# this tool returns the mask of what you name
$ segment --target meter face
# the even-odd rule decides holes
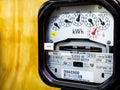
[[[50,18],[47,29],[46,36],[46,41],[48,41],[44,43],[44,48],[47,52],[47,59],[46,63],[49,70],[53,76],[59,79],[67,80],[80,81],[80,82],[95,83],[100,84],[106,81],[113,76],[113,62],[114,64],[112,48],[114,47],[114,19],[112,15],[108,10],[103,7],[99,5],[84,5],[82,6],[74,6],[60,7],[55,9],[50,17]]]

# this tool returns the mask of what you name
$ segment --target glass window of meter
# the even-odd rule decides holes
[[[99,84],[104,82],[111,78],[113,74],[113,55],[112,48],[114,45],[114,19],[112,15],[108,10],[103,7],[99,5],[85,5],[81,6],[74,6],[60,7],[54,10],[54,11],[50,17],[49,23],[48,26],[46,36],[47,42],[43,45],[45,45],[45,50],[47,50],[47,59],[46,63],[51,75],[59,79],[66,80],[81,81],[79,82],[95,83]]]

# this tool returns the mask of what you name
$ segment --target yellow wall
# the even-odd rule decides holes
[[[39,8],[40,8],[42,3],[46,1],[44,0],[0,0],[0,90],[60,90],[58,89],[52,88],[44,84],[40,79],[38,72],[38,38],[37,40],[38,34],[37,17]]]
[[[37,40],[38,34],[37,18],[39,7],[40,9],[41,4],[45,2],[47,0],[0,0],[0,90],[60,90],[48,86],[43,83],[40,79],[38,72],[38,38]]]

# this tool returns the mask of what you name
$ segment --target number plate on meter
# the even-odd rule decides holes
[[[51,51],[47,54],[49,55],[48,66],[49,66],[52,73],[54,73],[55,76],[59,78],[71,80],[74,80],[87,82],[102,83],[112,76],[113,72],[113,54],[103,53],[99,53],[83,52],[67,51],[61,51],[57,52],[55,51]]]

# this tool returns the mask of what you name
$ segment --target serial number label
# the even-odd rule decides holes
[[[62,71],[62,78],[67,79],[73,80],[82,81],[91,82],[89,81],[93,82],[94,81],[93,78],[93,72],[87,71],[82,71],[78,70],[80,71],[77,70],[65,69],[64,69]]]

